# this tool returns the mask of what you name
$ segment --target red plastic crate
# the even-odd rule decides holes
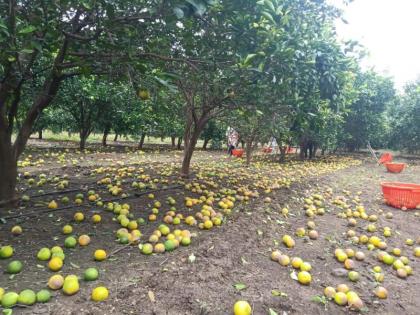
[[[387,169],[388,172],[394,173],[398,173],[402,172],[406,165],[405,163],[385,163],[385,165]]]
[[[387,204],[397,208],[402,208],[413,209],[420,206],[420,185],[418,184],[405,183],[395,182],[384,182],[381,183],[383,194]]]
[[[232,151],[232,155],[237,157],[241,157],[243,156],[244,150],[242,149],[233,149]]]

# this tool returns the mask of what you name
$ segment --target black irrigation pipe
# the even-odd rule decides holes
[[[9,216],[0,218],[0,222],[4,222],[8,220],[13,219],[24,217],[31,218],[40,216],[47,213],[55,212],[69,209],[77,207],[82,205],[70,205],[54,209],[42,209],[28,213]],[[158,189],[148,190],[150,191],[138,192],[134,193],[134,195],[126,197],[119,197],[102,200],[101,201],[105,203],[107,202],[111,202],[119,200],[127,200],[137,198],[150,193],[158,192],[166,190],[177,189],[183,187],[183,185],[173,185]],[[91,207],[95,205],[91,204],[83,205],[83,206],[87,206]]]

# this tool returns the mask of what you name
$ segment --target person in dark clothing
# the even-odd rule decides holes
[[[235,148],[236,147],[232,144],[230,144],[228,150],[228,154],[231,155],[234,153],[232,152]]]

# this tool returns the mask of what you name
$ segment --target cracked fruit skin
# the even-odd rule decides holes
[[[252,309],[250,305],[247,301],[243,301],[241,300],[242,301],[237,301],[234,305],[233,311],[234,315],[251,315],[252,311]]]

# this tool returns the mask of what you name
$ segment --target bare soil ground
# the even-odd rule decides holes
[[[16,307],[13,314],[168,314],[231,314],[234,301],[241,299],[249,301],[253,308],[253,314],[269,314],[270,309],[278,314],[360,314],[321,298],[324,288],[344,283],[359,294],[365,305],[361,313],[376,314],[419,314],[420,302],[419,258],[413,256],[413,247],[403,245],[407,237],[416,240],[420,235],[420,217],[415,215],[415,211],[403,211],[386,206],[383,201],[379,183],[383,180],[420,183],[420,164],[418,160],[406,161],[410,167],[400,174],[391,174],[364,158],[362,163],[332,172],[319,172],[323,162],[312,165],[290,162],[282,175],[293,179],[290,187],[284,187],[267,194],[260,190],[260,197],[238,203],[224,224],[209,231],[190,228],[195,235],[190,246],[182,247],[170,253],[147,256],[141,254],[137,246],[124,246],[115,242],[115,230],[120,227],[113,219],[114,215],[94,205],[75,206],[65,210],[31,216],[34,207],[40,211],[46,210],[42,202],[66,195],[65,193],[35,198],[23,207],[11,210],[7,216],[26,214],[0,225],[0,245],[12,244],[16,252],[13,259],[20,259],[25,265],[23,272],[11,278],[6,274],[0,274],[0,286],[10,291],[19,291],[26,288],[41,290],[52,273],[34,257],[39,248],[62,244],[66,236],[61,234],[62,226],[72,221],[74,211],[82,210],[87,218],[96,212],[102,215],[102,223],[93,226],[88,220],[79,224],[73,224],[76,235],[89,234],[93,242],[88,246],[65,251],[66,257],[62,274],[81,274],[85,268],[94,266],[100,270],[100,279],[91,283],[82,282],[79,294],[68,297],[57,291],[51,302],[30,307]],[[119,162],[140,167],[153,178],[165,179],[155,184],[157,189],[179,183],[175,171],[181,157],[180,152],[156,150],[144,154],[133,153],[126,149],[97,152],[93,150],[82,157],[70,151],[59,162],[57,156],[45,156],[46,149],[42,146],[25,153],[32,156],[31,161],[44,160],[36,165],[28,165],[21,169],[35,174],[46,173],[48,177],[68,175],[70,183],[68,189],[95,189],[103,199],[112,198],[103,187],[94,183],[105,175],[92,173],[92,169],[101,166],[122,166]],[[327,199],[325,203],[326,215],[312,217],[320,236],[316,241],[295,236],[296,227],[305,227],[309,218],[305,216],[304,199],[314,193],[324,193],[330,187],[334,196],[353,196],[360,191],[360,199],[368,214],[376,214],[378,231],[374,233],[365,232],[367,221],[361,219],[353,230],[358,234],[377,235],[382,238],[382,227],[387,226],[393,230],[393,236],[386,239],[388,250],[398,246],[409,259],[415,274],[404,280],[397,277],[394,269],[376,260],[377,251],[368,251],[366,245],[352,244],[346,236],[348,229],[347,220],[336,216],[340,210]],[[221,186],[247,185],[253,187],[275,180],[276,173],[259,161],[250,169],[218,152],[198,152],[193,156],[196,162],[194,173],[199,176],[202,170]],[[278,249],[292,257],[297,256],[312,264],[312,283],[305,287],[290,277],[293,267],[284,267],[269,259],[273,249]],[[355,284],[337,273],[342,266],[334,257],[334,250],[338,247],[364,251],[367,259],[355,265],[362,278]],[[191,210],[182,206],[185,196],[201,196],[181,187],[157,192],[155,197],[165,206],[167,195],[175,198],[183,215],[194,214],[199,208]],[[130,204],[136,217],[147,217],[153,202],[145,195],[121,201]],[[372,292],[376,285],[371,270],[377,264],[384,269],[385,279],[381,285],[388,289],[389,297],[385,300],[378,300]],[[90,291],[99,284],[108,287],[111,296],[105,302],[95,303],[90,300]],[[106,249],[108,253],[120,251],[102,263],[93,261],[92,254],[96,248]],[[288,249],[280,242],[284,234],[292,235],[296,242],[294,249]],[[30,195],[37,195],[39,188],[30,187],[22,180],[20,192]],[[146,239],[161,221],[154,223],[139,227]],[[23,236],[11,237],[10,228],[17,224],[23,227]],[[234,174],[230,176],[216,177],[209,165],[223,165],[213,170]],[[41,188],[46,192],[55,191],[53,182]],[[287,205],[291,214],[286,218],[279,211]],[[134,193],[127,181],[126,190],[132,197]],[[393,212],[393,219],[385,219],[385,212]],[[0,269],[4,270],[8,262],[0,260]],[[264,196],[269,196],[272,202],[264,202]],[[67,193],[72,201],[76,192]],[[235,288],[235,284],[245,284],[241,287]],[[57,148],[56,155],[63,151]]]

